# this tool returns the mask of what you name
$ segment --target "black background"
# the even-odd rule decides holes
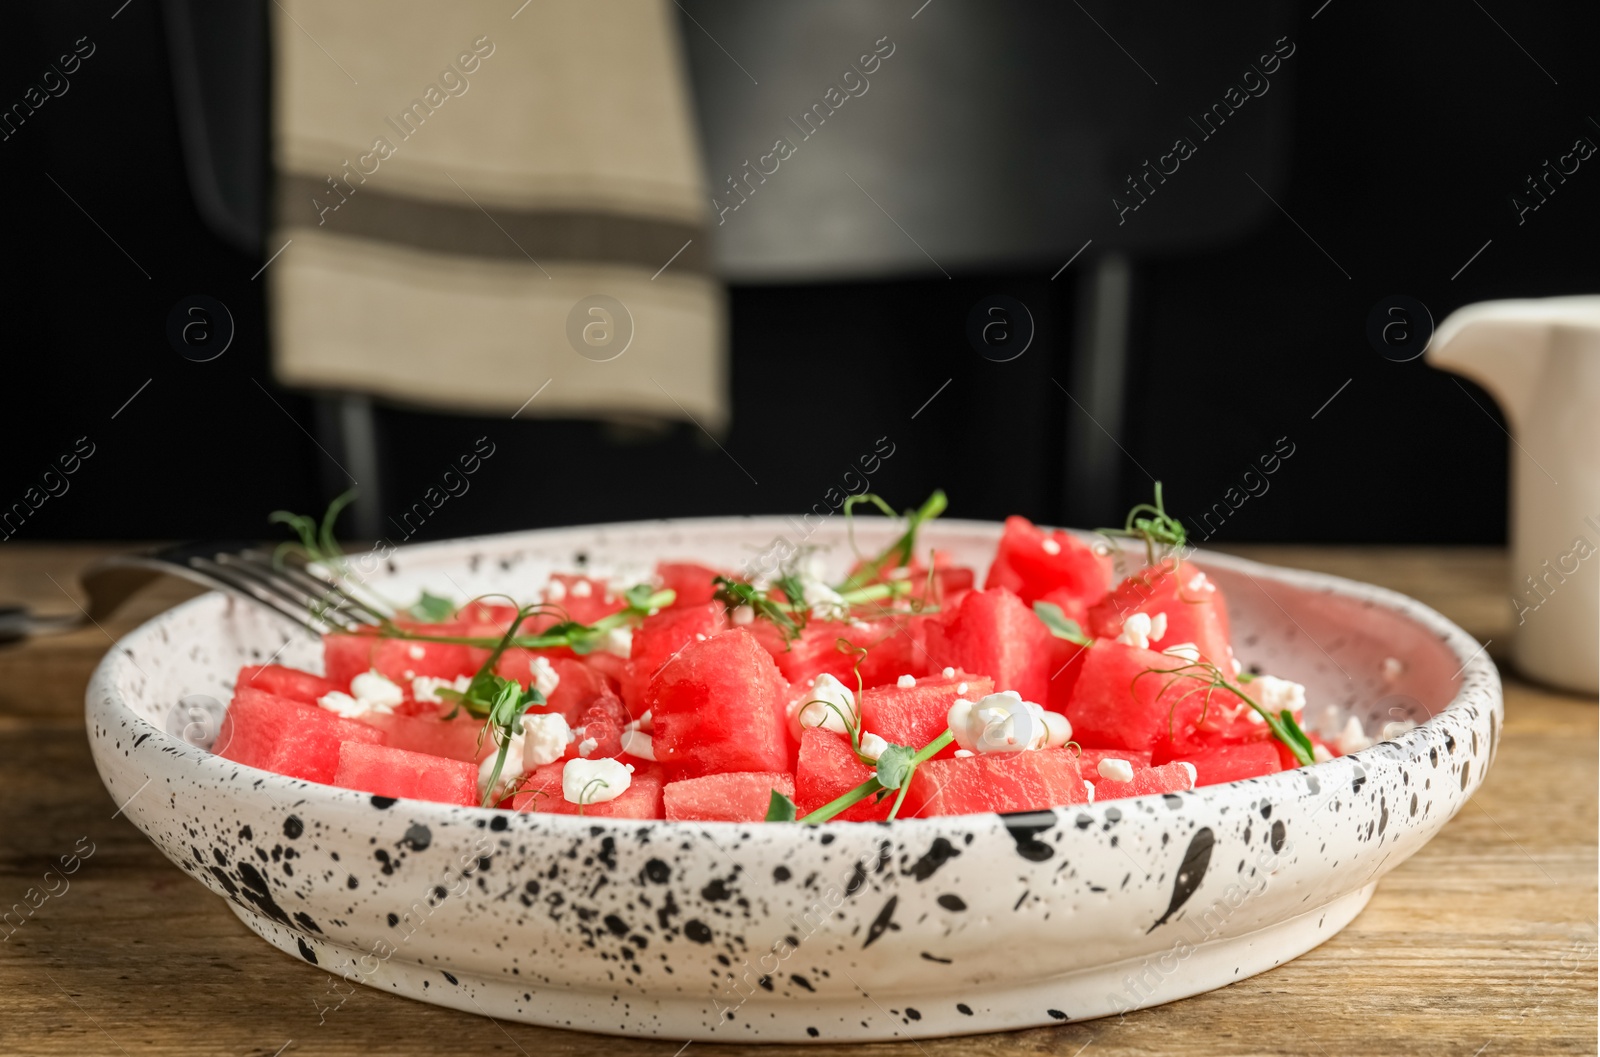
[[[1166,481],[1170,507],[1180,514],[1209,506],[1280,436],[1296,445],[1265,496],[1246,502],[1217,540],[1502,542],[1508,439],[1498,410],[1484,391],[1416,362],[1386,362],[1365,340],[1367,312],[1385,295],[1408,294],[1427,304],[1435,321],[1472,300],[1594,292],[1599,286],[1600,157],[1588,162],[1521,226],[1508,198],[1539,165],[1583,136],[1596,139],[1593,8],[1549,3],[1386,4],[1312,0],[1285,29],[1298,43],[1288,179],[1279,203],[1328,253],[1278,211],[1241,240],[1203,253],[1136,259],[1124,501],[1146,498],[1149,473]],[[266,257],[233,251],[202,224],[185,180],[159,8],[147,0],[6,7],[0,43],[0,101],[14,101],[75,38],[88,34],[98,49],[71,81],[0,149],[0,197],[5,203],[5,380],[8,439],[0,481],[0,507],[18,500],[47,464],[85,435],[97,446],[64,495],[47,501],[14,538],[164,538],[263,535],[269,509],[320,510],[342,479],[313,440],[313,400],[270,381],[261,283],[251,278]],[[389,407],[380,414],[385,506],[403,509],[482,434],[498,446],[466,497],[451,501],[425,526],[424,539],[542,525],[672,515],[785,512],[811,507],[882,436],[896,446],[873,486],[900,507],[944,486],[956,515],[989,518],[1017,511],[1048,522],[1064,510],[1062,436],[1074,407],[1049,379],[1069,377],[1075,289],[1051,267],[941,279],[731,290],[734,422],[721,450],[691,425],[632,431],[599,423],[466,419]],[[968,307],[998,292],[1023,300],[1040,327],[1031,349],[1011,364],[982,360],[963,337]],[[164,339],[168,312],[181,297],[202,292],[227,304],[237,327],[232,347],[213,363],[188,363]],[[1125,44],[1153,32],[1131,7],[1106,16]],[[1455,279],[1451,276],[1489,239],[1493,244]],[[944,378],[955,380],[912,420]],[[1176,119],[1200,100],[1173,100]]]

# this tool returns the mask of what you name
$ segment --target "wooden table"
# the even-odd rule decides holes
[[[808,1049],[808,1053],[991,1054],[1352,1054],[1542,1055],[1596,1052],[1597,709],[1595,701],[1542,690],[1512,677],[1507,680],[1506,722],[1497,764],[1475,799],[1424,850],[1384,879],[1367,909],[1341,935],[1289,964],[1215,992],[1116,1019],[965,1039]],[[314,999],[326,1006],[327,975],[258,940],[215,898],[184,876],[115,811],[92,766],[83,727],[83,687],[111,639],[193,592],[178,583],[154,586],[106,626],[0,651],[0,805],[0,905],[17,901],[85,837],[94,852],[0,949],[0,1054],[442,1054],[676,1054],[683,1043],[614,1039],[493,1021],[362,989],[321,1024]],[[1376,581],[1421,598],[1464,626],[1500,658],[1511,633],[1504,554],[1493,549],[1241,548],[1253,557]],[[68,611],[76,570],[104,548],[9,544],[0,549],[0,599]]]

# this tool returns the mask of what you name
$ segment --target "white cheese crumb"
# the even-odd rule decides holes
[[[1152,617],[1149,635],[1150,642],[1158,642],[1165,636],[1168,626],[1168,615],[1164,612],[1159,612]]]
[[[875,761],[888,747],[887,741],[878,735],[868,732],[862,734],[860,740],[860,754]]]
[[[1122,759],[1109,757],[1101,760],[1096,768],[1101,778],[1113,781],[1126,783],[1131,781],[1134,774],[1132,766],[1128,761]]]
[[[1126,618],[1123,628],[1116,641],[1123,644],[1142,649],[1150,649],[1150,634],[1152,630],[1152,618],[1146,613],[1135,613]]]
[[[1051,555],[1057,555],[1061,553],[1061,545],[1055,540],[1046,536],[1041,543],[1041,547],[1044,552]]]
[[[1190,591],[1199,591],[1205,589],[1209,586],[1206,576],[1203,572],[1198,572],[1186,583],[1186,588]]]
[[[587,598],[592,596],[593,590],[592,584],[586,579],[580,579],[573,584],[570,589],[570,593],[573,597],[580,598]]]
[[[791,700],[788,715],[791,732],[797,740],[805,729],[819,728],[847,735],[846,716],[850,725],[855,725],[860,720],[854,693],[830,673],[822,673],[814,678],[809,691]]]
[[[1085,780],[1084,784],[1088,802],[1092,804],[1095,800],[1096,790],[1092,782]]]
[[[418,703],[442,704],[444,699],[439,696],[438,690],[448,688],[463,693],[470,687],[473,677],[462,675],[452,680],[427,676],[419,676],[412,679],[413,697]]]
[[[897,681],[897,687],[903,689],[914,688],[916,685],[916,678],[909,674],[902,674]]]
[[[609,629],[598,639],[595,649],[600,652],[610,653],[625,659],[631,657],[631,651],[633,632],[631,628],[620,627]]]
[[[1336,742],[1336,746],[1342,754],[1346,755],[1368,748],[1372,743],[1365,733],[1363,726],[1358,718],[1352,715],[1348,719]]]
[[[1306,706],[1306,691],[1302,684],[1268,675],[1259,675],[1245,686],[1246,693],[1266,710],[1276,715],[1285,709],[1297,714],[1302,712]],[[1258,722],[1265,722],[1252,708],[1251,712]]]
[[[1071,735],[1071,726],[1064,715],[1046,712],[1040,705],[1024,701],[1015,691],[1004,691],[986,696],[976,703],[960,697],[953,703],[947,715],[948,725],[960,748],[982,753],[1019,752],[1055,745],[1064,745]]]
[[[912,574],[911,568],[907,566],[900,566],[891,570],[888,574],[887,578],[892,581],[909,579]]]
[[[1195,788],[1197,781],[1197,771],[1193,764],[1185,761],[1179,761],[1179,765],[1187,772],[1189,783],[1189,789]]]
[[[422,660],[426,655],[426,650],[419,644],[413,644],[408,649],[408,656],[414,660]]]
[[[636,719],[630,721],[625,727],[625,729],[632,730],[637,730],[649,733],[653,731],[653,715],[652,710],[646,710]]]
[[[955,674],[955,669],[952,667],[945,667],[942,671],[942,677],[946,679],[954,678]]]
[[[566,598],[567,590],[565,583],[558,579],[551,579],[545,590],[544,595],[546,602],[560,602]]]
[[[587,805],[611,801],[623,794],[630,787],[633,768],[614,759],[604,758],[596,760],[569,760],[563,769],[562,780],[563,798],[570,803]]]
[[[341,691],[332,691],[318,698],[318,706],[347,719],[366,714],[369,710],[365,705],[359,702],[348,694]]]
[[[510,736],[504,762],[493,791],[493,799],[498,800],[502,798],[506,789],[524,773],[525,735],[522,731]],[[499,745],[491,741],[489,754],[481,761],[478,776],[478,789],[480,797],[490,794],[489,781],[499,756]]]
[[[525,713],[522,719],[523,729],[523,761],[525,769],[532,769],[552,763],[564,756],[568,745],[574,740],[574,736],[564,716],[558,712],[544,713]]]
[[[1331,753],[1322,743],[1318,742],[1313,744],[1313,759],[1315,763],[1322,763],[1335,759]]]
[[[1404,672],[1406,667],[1403,661],[1394,657],[1386,657],[1382,664],[1383,679],[1387,683],[1392,683],[1398,680]]]
[[[651,761],[656,760],[653,744],[653,739],[651,735],[637,730],[625,730],[621,736],[621,743],[622,751],[632,756]]]
[[[731,623],[736,626],[747,626],[753,623],[755,616],[754,609],[746,604],[736,607],[731,613]]]
[[[1165,655],[1185,660],[1191,663],[1198,663],[1202,657],[1196,644],[1185,642],[1168,647],[1160,651]]]
[[[580,756],[586,758],[596,750],[598,746],[597,739],[587,737],[582,741],[578,743],[578,751]]]
[[[803,603],[810,607],[811,616],[818,620],[844,620],[849,614],[849,608],[840,594],[827,584],[815,579],[807,579],[803,586]]]
[[[530,671],[533,687],[541,693],[547,701],[560,684],[560,677],[547,657],[540,655],[533,658],[530,665]]]
[[[954,753],[955,758],[969,758],[975,755],[972,751],[964,749],[957,749]]]
[[[965,695],[968,691],[968,683],[962,682],[957,684],[956,691],[958,695]]]
[[[366,702],[373,710],[389,711],[404,700],[404,690],[376,670],[370,670],[353,678],[351,684],[351,695],[359,701]]]

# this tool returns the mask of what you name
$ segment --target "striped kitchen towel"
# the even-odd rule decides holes
[[[286,385],[369,394],[427,408],[465,412],[624,419],[688,418],[719,432],[728,419],[725,291],[709,276],[708,205],[682,51],[670,0],[454,0],[447,4],[406,0],[274,0],[272,15],[276,230],[266,250],[281,250],[268,266],[275,374]]]

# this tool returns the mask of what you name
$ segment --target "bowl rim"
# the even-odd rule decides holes
[[[636,831],[642,827],[712,827],[718,831],[745,829],[766,823],[719,821],[680,821],[525,812],[376,795],[282,775],[224,759],[181,740],[136,712],[118,690],[118,676],[133,666],[129,645],[142,647],[166,623],[191,610],[227,604],[233,596],[221,591],[210,591],[158,613],[117,639],[97,664],[86,690],[86,713],[91,725],[102,708],[108,721],[114,717],[143,725],[157,745],[175,760],[189,760],[220,783],[231,769],[248,771],[249,787],[262,789],[270,801],[276,793],[319,808],[346,805],[368,809],[376,798],[389,801],[416,815],[442,818],[462,811],[483,812],[483,820],[504,819],[507,825],[552,827],[555,833],[586,834],[596,827],[612,831]],[[1389,740],[1374,741],[1368,748],[1310,766],[1191,789],[1185,795],[1211,800],[1238,795],[1239,789],[1283,786],[1285,794],[1302,773],[1321,779],[1349,761],[1357,765],[1389,747],[1422,748],[1447,716],[1464,714],[1478,700],[1498,711],[1503,706],[1499,672],[1486,650],[1469,633],[1429,606],[1396,590],[1337,575],[1266,563],[1205,548],[1191,548],[1184,559],[1254,578],[1254,572],[1288,586],[1372,603],[1423,626],[1463,664],[1454,677],[1456,693],[1427,720]],[[414,559],[483,547],[505,549],[523,540],[566,533],[602,534],[607,532],[721,530],[740,523],[754,530],[791,528],[795,515],[727,515],[689,518],[665,518],[539,528],[430,541],[393,549]],[[967,825],[991,825],[996,812],[863,822],[832,821],[826,825],[896,827],[902,832]],[[999,537],[1003,522],[942,517],[923,530],[930,536],[967,531]],[[870,523],[856,526],[861,536],[893,535],[891,528]],[[1059,813],[1074,809],[1070,804],[1014,814]],[[1105,537],[1084,530],[1068,529],[1074,535],[1103,541]],[[353,560],[376,551],[347,554]],[[843,528],[834,531],[842,543]]]

